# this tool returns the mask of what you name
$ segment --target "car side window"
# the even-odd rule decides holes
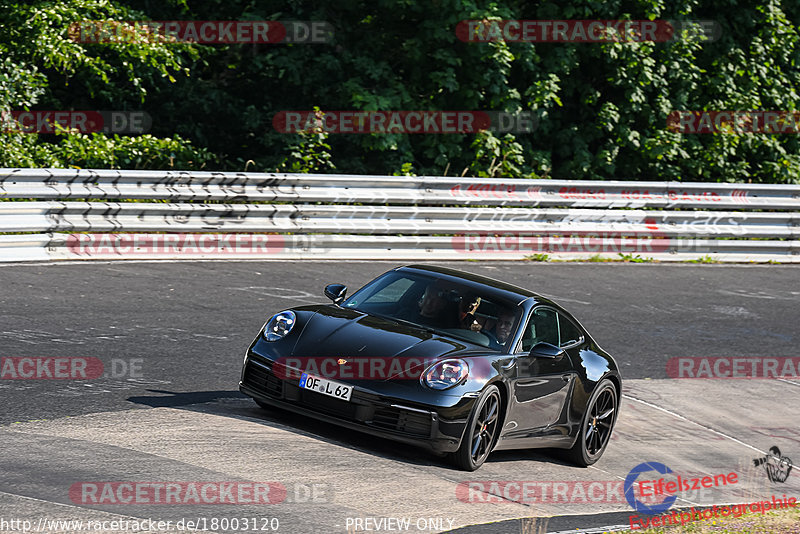
[[[559,314],[558,321],[559,325],[560,341],[559,347],[569,346],[580,342],[583,337],[583,335],[579,328],[571,321],[561,314]]]
[[[538,343],[545,342],[559,347],[559,333],[557,313],[553,310],[548,308],[540,307],[533,310],[524,331],[522,339],[521,348],[523,352],[528,352]]]

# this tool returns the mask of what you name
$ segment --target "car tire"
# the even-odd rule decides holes
[[[581,467],[586,467],[598,461],[607,447],[618,414],[619,402],[617,391],[610,379],[603,379],[596,386],[587,405],[575,443],[564,455],[567,460]]]
[[[500,415],[502,398],[496,385],[489,385],[478,398],[468,419],[465,431],[459,449],[450,455],[451,462],[461,470],[474,471],[484,463],[496,442],[501,426]]]

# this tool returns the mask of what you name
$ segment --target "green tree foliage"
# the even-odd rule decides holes
[[[113,138],[106,136],[0,134],[0,164],[206,168],[210,169],[423,175],[518,176],[565,178],[781,182],[800,182],[800,143],[796,134],[682,134],[667,130],[667,115],[676,110],[796,110],[800,88],[800,5],[797,0],[595,0],[477,2],[469,0],[353,0],[321,1],[183,0],[68,0],[0,3],[0,105],[1,109],[144,109],[153,117],[152,137]],[[67,24],[84,19],[145,20],[323,20],[336,29],[330,44],[260,44],[206,45],[171,43],[78,44],[68,40]],[[281,134],[271,124],[277,111],[319,110],[465,110],[530,111],[539,119],[532,133],[486,133],[463,135],[337,134]],[[456,38],[456,24],[467,19],[556,19],[715,20],[722,33],[712,42],[691,34],[670,42],[564,43],[465,43]]]
[[[175,75],[188,76],[190,71],[181,64],[199,56],[197,51],[189,45],[156,42],[83,44],[70,39],[69,24],[85,20],[140,20],[147,17],[143,13],[107,0],[73,0],[65,2],[0,2],[0,111],[39,109],[44,110],[113,110],[140,109],[153,89],[167,90],[167,84],[175,82]],[[0,136],[0,166],[127,168],[200,168],[213,157],[209,150],[193,148],[191,142],[176,135],[157,138],[150,135],[123,137],[98,133],[87,135],[72,133],[34,135],[13,131],[19,129],[8,126]]]

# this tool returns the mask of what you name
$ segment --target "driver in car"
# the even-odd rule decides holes
[[[494,348],[500,348],[508,340],[511,335],[515,318],[515,314],[509,310],[502,310],[498,316],[497,321],[492,329],[483,332],[489,336],[491,345]]]
[[[447,320],[447,316],[444,312],[448,305],[445,289],[435,283],[432,283],[426,287],[425,291],[418,302],[418,310],[409,310],[405,313],[400,314],[400,318],[417,324],[430,326],[440,328],[448,328],[452,326]]]

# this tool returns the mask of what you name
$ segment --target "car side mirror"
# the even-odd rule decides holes
[[[325,296],[332,300],[334,304],[338,305],[345,300],[347,289],[346,285],[340,284],[330,284],[325,287],[324,292]]]
[[[562,357],[565,353],[564,350],[551,344],[544,342],[540,342],[533,346],[529,353],[529,357],[540,358],[554,359]]]

